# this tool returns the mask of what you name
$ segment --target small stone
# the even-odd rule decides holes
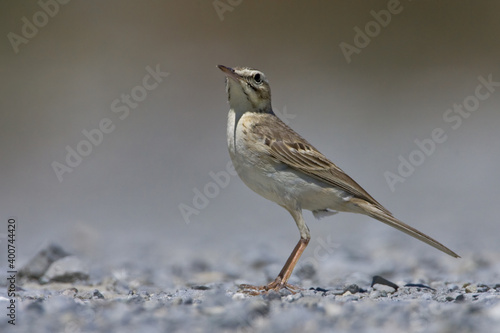
[[[374,290],[378,290],[387,293],[393,293],[397,290],[396,289],[390,286],[386,285],[378,284],[373,285],[373,287]]]
[[[343,296],[347,296],[354,295],[348,290],[346,291],[341,295]]]
[[[465,300],[465,296],[462,294],[458,295],[455,299],[455,302],[460,303],[460,302],[464,302]]]
[[[93,298],[102,299],[106,298],[102,295],[102,293],[97,289],[95,289],[93,293]]]
[[[78,289],[74,288],[70,288],[63,290],[61,293],[61,295],[71,297],[75,297],[78,292]]]
[[[435,289],[423,284],[417,284],[409,283],[404,286],[406,287],[410,287],[422,289],[426,289],[434,291],[436,291]]]
[[[196,290],[210,290],[211,288],[207,286],[203,285],[194,285],[190,288]]]
[[[378,285],[382,285],[390,287],[395,291],[400,287],[398,285],[380,276],[374,276],[372,280],[371,288],[372,287],[373,287],[378,284]]]
[[[353,284],[349,285],[346,289],[345,287],[345,292],[350,292],[351,294],[355,294],[361,291],[361,290],[359,286],[355,284]]]
[[[311,287],[310,289],[309,287],[309,290],[313,290],[315,293],[318,292],[323,293],[324,296],[329,290],[330,289],[326,289],[318,287],[314,288],[315,287]]]
[[[465,288],[466,293],[476,293],[477,291],[477,285],[473,284],[468,284]]]
[[[482,293],[486,292],[490,290],[490,287],[484,284],[481,284],[477,285],[477,292]]]
[[[20,269],[19,273],[19,277],[25,277],[29,279],[38,279],[44,275],[51,265],[51,264],[60,259],[70,255],[69,253],[68,253],[59,246],[55,244],[50,244],[41,250],[25,265]]]
[[[193,304],[193,298],[189,296],[185,297],[182,300],[182,304],[186,305],[190,305]]]
[[[288,302],[293,302],[305,296],[300,292],[298,293],[297,293],[290,295],[286,296],[284,300]]]
[[[80,280],[86,280],[89,278],[89,274],[88,269],[80,259],[75,256],[67,256],[52,263],[41,279],[40,281],[44,283],[51,282],[74,282]]]

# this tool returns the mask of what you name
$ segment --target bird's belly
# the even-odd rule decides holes
[[[274,164],[266,163],[262,164],[262,160],[258,161],[259,167],[255,166],[254,161],[244,160],[239,156],[231,154],[232,159],[234,166],[243,182],[252,190],[267,199],[274,202],[283,207],[293,209],[304,209],[312,211],[330,209],[340,211],[346,211],[345,206],[349,197],[344,191],[327,185],[311,177],[305,175],[283,164],[278,163]]]

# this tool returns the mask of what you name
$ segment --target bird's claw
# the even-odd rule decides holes
[[[295,294],[301,290],[302,288],[287,283],[283,283],[279,277],[277,279],[267,285],[261,286],[256,286],[247,284],[243,284],[239,285],[238,291],[252,296],[263,295],[267,293],[272,290],[278,293],[282,289],[286,289],[293,294]]]

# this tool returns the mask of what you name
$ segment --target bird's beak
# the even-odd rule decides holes
[[[228,78],[231,78],[237,81],[241,80],[243,78],[238,74],[237,74],[233,68],[228,67],[221,65],[217,65],[218,68],[225,73]]]

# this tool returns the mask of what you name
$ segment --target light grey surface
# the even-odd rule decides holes
[[[262,251],[239,251],[225,258],[215,258],[204,252],[185,259],[182,263],[176,263],[167,252],[155,245],[121,263],[102,260],[93,262],[91,277],[86,281],[40,284],[34,280],[24,280],[17,298],[17,332],[63,332],[113,331],[130,332],[144,331],[151,332],[329,332],[333,331],[428,332],[488,332],[500,324],[500,287],[496,257],[484,255],[480,258],[467,257],[451,262],[444,256],[425,256],[419,259],[397,255],[391,256],[379,247],[368,246],[363,254],[338,245],[330,256],[325,246],[314,263],[309,256],[301,263],[291,281],[304,289],[294,295],[285,290],[260,296],[249,296],[238,292],[237,284],[245,282],[265,282],[278,271],[281,261]],[[399,286],[398,290],[381,284],[371,285],[372,275],[379,274],[391,280]],[[6,296],[3,291],[0,295],[0,305],[7,305]],[[0,329],[10,331],[8,324],[2,321]],[[322,258],[328,258],[328,265],[318,265]],[[71,255],[54,262],[59,264]]]
[[[370,12],[386,9],[388,1],[360,2],[263,4],[243,1],[219,18],[212,2],[147,1],[69,1],[15,54],[7,36],[11,32],[21,35],[24,16],[30,21],[42,9],[37,2],[1,2],[0,25],[4,37],[0,43],[0,215],[0,258],[4,258],[7,217],[17,217],[17,261],[23,265],[50,240],[89,263],[91,280],[107,276],[108,268],[125,269],[138,265],[138,275],[164,276],[153,285],[168,294],[185,287],[191,278],[190,265],[198,260],[226,276],[222,289],[231,289],[235,282],[264,283],[277,274],[299,237],[291,216],[281,208],[255,195],[235,176],[187,223],[178,209],[181,204],[192,206],[195,192],[214,182],[210,174],[225,171],[228,161],[225,134],[227,108],[224,79],[216,64],[251,66],[264,71],[271,83],[274,109],[287,119],[292,127],[336,163],[401,220],[425,232],[465,257],[461,260],[447,259],[431,248],[366,217],[344,213],[318,221],[305,213],[313,238],[301,261],[318,264],[314,286],[325,287],[354,283],[351,276],[383,275],[392,280],[489,284],[499,283],[499,232],[496,202],[499,195],[500,88],[454,130],[443,118],[447,110],[475,93],[480,75],[500,82],[498,63],[500,57],[498,3],[400,1],[403,9],[348,64],[338,44],[354,42],[355,26],[362,28],[374,19]],[[406,158],[417,148],[414,141],[428,139],[435,128],[442,128],[447,138],[393,193],[384,178],[384,171],[397,172],[399,154]],[[50,164],[64,161],[68,145],[74,149],[85,137],[81,131],[94,129],[106,117],[116,126],[60,183]],[[112,110],[112,102],[142,84],[145,75],[157,66],[168,74],[123,121]],[[448,306],[437,301],[412,303],[406,307],[395,301],[380,311],[383,315],[404,307],[409,316],[432,318],[429,308]],[[280,316],[280,307],[272,307],[269,325],[293,326],[294,320],[319,314],[294,307]],[[479,314],[451,311],[487,328],[493,306],[483,301]],[[200,314],[189,307],[179,307],[172,311],[183,321]],[[350,301],[345,310],[368,317],[368,308]],[[177,282],[161,270],[184,272]],[[260,270],[245,266],[261,257]],[[353,317],[346,317],[346,330],[357,324]],[[41,314],[56,313],[63,300]],[[0,259],[0,274],[6,273],[6,259]],[[109,316],[109,326],[121,319]],[[293,274],[294,282],[306,283]]]

